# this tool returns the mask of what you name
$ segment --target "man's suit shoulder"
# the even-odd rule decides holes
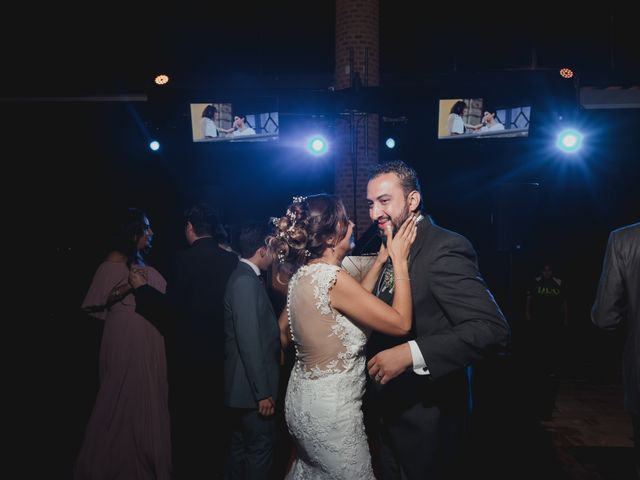
[[[429,242],[440,244],[461,245],[469,248],[473,248],[471,242],[464,236],[458,233],[439,226],[432,223],[427,231]]]
[[[637,239],[640,235],[640,222],[638,223],[621,227],[612,231],[611,234],[617,238],[615,239],[620,239],[623,241],[627,241],[627,239]]]
[[[243,298],[247,298],[244,295],[249,291],[259,288],[260,282],[256,279],[258,278],[253,271],[248,268],[244,268],[240,263],[233,271],[232,271],[226,286],[226,294],[230,295],[234,290],[236,293],[240,292],[244,292]]]
[[[233,269],[229,278],[229,285],[233,282],[250,283],[254,283],[259,284],[259,281],[254,281],[258,279],[253,270],[245,264],[238,262],[237,266]]]
[[[234,253],[223,249],[218,247],[219,251],[219,253],[224,262],[231,265],[235,266],[238,262],[239,260],[238,256]]]
[[[610,247],[615,254],[621,256],[627,260],[624,261],[634,263],[640,256],[640,223],[636,223],[636,224],[625,226],[612,231],[610,237]]]
[[[221,248],[214,242],[209,242],[201,241],[188,248],[177,253],[177,257],[178,259],[186,262],[198,260],[204,258],[213,258],[225,264],[234,265],[238,263],[238,258],[236,254],[227,251]]]

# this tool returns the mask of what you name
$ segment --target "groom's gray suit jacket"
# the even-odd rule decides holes
[[[225,406],[239,408],[257,408],[258,401],[270,397],[276,400],[278,390],[280,349],[279,329],[276,316],[264,286],[250,266],[240,261],[228,280],[224,298],[225,319],[224,323],[225,335],[225,363],[224,367],[225,387]]]

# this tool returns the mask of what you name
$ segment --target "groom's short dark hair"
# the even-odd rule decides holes
[[[422,198],[422,194],[419,180],[416,171],[404,162],[399,160],[384,162],[375,166],[369,177],[369,181],[381,175],[388,173],[394,173],[399,179],[405,195],[407,195],[414,190],[421,194],[421,201],[417,211],[422,210],[423,203]]]

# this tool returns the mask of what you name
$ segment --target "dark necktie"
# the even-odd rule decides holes
[[[393,269],[390,258],[388,258],[384,266],[376,286],[376,296],[380,296],[381,293],[383,293],[383,288],[385,281],[386,276],[393,275]]]

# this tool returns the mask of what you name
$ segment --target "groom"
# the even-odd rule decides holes
[[[479,273],[474,249],[466,238],[435,225],[428,216],[420,216],[417,237],[410,251],[409,270],[412,291],[414,318],[410,336],[400,339],[373,332],[368,345],[368,371],[375,384],[374,401],[380,413],[381,467],[384,479],[437,479],[451,477],[453,464],[462,448],[470,395],[466,369],[475,361],[506,346],[509,336],[509,328],[502,313]],[[396,231],[409,215],[421,212],[422,201],[419,182],[415,171],[403,162],[396,161],[379,165],[370,177],[367,188],[367,198],[370,216],[382,232],[390,222]],[[374,293],[391,305],[393,296],[389,279],[393,266],[388,262]]]

